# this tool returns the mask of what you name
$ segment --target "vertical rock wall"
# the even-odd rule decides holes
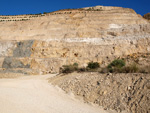
[[[44,74],[48,73],[59,72],[59,68],[63,65],[77,63],[82,67],[87,65],[88,62],[93,61],[99,62],[101,66],[105,66],[110,62],[116,58],[131,55],[135,53],[150,53],[150,38],[139,38],[135,37],[137,38],[122,39],[118,38],[114,39],[104,40],[97,38],[90,39],[86,38],[84,38],[84,40],[65,39],[67,40],[53,40],[49,41],[43,40],[37,40],[15,41],[6,41],[0,42],[1,44],[1,49],[4,49],[1,53],[0,63],[1,71],[2,73],[2,70],[10,70],[8,71],[15,70],[21,70],[25,72],[23,73],[34,74]]]

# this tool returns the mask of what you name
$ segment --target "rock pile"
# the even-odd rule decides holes
[[[73,92],[75,95],[83,98],[85,102],[90,102],[100,105],[98,106],[102,106],[106,109],[111,109],[115,110],[119,112],[126,111],[129,113],[149,113],[150,111],[150,84],[150,75],[148,74],[109,74],[89,73],[73,73],[71,74],[65,75],[61,75],[57,76],[50,80],[51,83],[58,86],[68,93]]]

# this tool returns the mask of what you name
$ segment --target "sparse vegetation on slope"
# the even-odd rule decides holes
[[[125,61],[121,59],[117,59],[113,60],[110,64],[107,65],[109,66],[104,67],[100,67],[100,64],[97,62],[93,62],[93,61],[88,63],[87,66],[88,67],[78,67],[78,65],[79,64],[75,63],[72,65],[65,65],[60,68],[60,73],[72,73],[76,71],[77,72],[93,72],[106,73],[110,73],[108,72],[113,73],[150,73],[150,65],[143,67],[144,66],[139,66],[134,62],[130,64],[126,65]]]

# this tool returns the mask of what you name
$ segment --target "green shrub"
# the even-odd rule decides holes
[[[125,61],[120,59],[115,59],[117,60],[112,61],[107,67],[110,73],[111,72],[122,72],[122,69],[125,65]]]
[[[92,69],[96,69],[100,67],[99,63],[97,62],[89,62],[87,68]]]
[[[113,61],[108,65],[108,69],[109,68],[115,67],[120,68],[125,66],[125,61],[120,59],[117,59]]]

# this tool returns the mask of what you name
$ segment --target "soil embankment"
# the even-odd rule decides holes
[[[133,113],[149,113],[150,111],[150,74],[110,74],[90,73],[74,73],[66,75],[61,75],[57,76],[49,81],[53,83],[51,84],[57,85],[65,91],[68,92],[73,92],[76,96],[83,97],[84,101],[86,102],[90,102],[100,105],[98,106],[102,106],[106,109],[111,109],[115,110],[119,112],[125,111]]]

